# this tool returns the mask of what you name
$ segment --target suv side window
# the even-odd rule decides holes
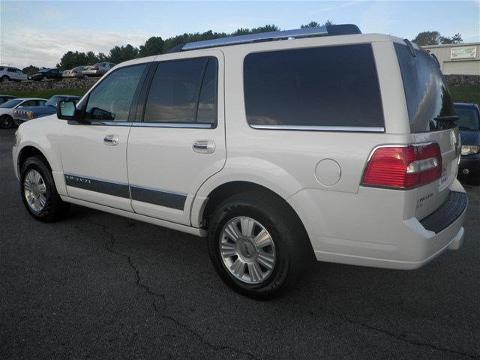
[[[172,123],[195,123],[199,122],[212,125],[216,123],[217,62],[217,58],[208,57],[159,62],[152,81],[145,109],[144,122]]]
[[[105,121],[128,121],[130,108],[132,102],[138,85],[147,65],[145,64],[141,64],[121,68],[112,73],[93,89],[89,96],[86,107],[85,116],[85,120],[96,121],[94,120]]]
[[[298,128],[307,127],[384,127],[383,111],[376,68],[371,44],[348,45],[321,47],[253,53],[246,56],[244,62],[244,90],[247,121],[252,126],[265,126]]]

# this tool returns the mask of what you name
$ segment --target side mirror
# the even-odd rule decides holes
[[[57,107],[57,116],[59,119],[68,120],[79,120],[77,115],[77,111],[76,107],[75,102],[66,100],[62,100],[58,102]]]

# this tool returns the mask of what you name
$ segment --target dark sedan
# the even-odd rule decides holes
[[[79,100],[79,96],[65,95],[54,95],[46,102],[44,106],[38,106],[26,107],[19,109],[14,110],[13,113],[14,122],[18,125],[26,121],[50,115],[56,113],[57,103],[62,100],[70,101],[74,101],[75,103]]]
[[[30,80],[39,81],[45,79],[62,79],[63,75],[62,76],[62,72],[55,68],[50,69],[46,68],[46,69],[39,70],[38,72],[34,74],[29,77]]]
[[[475,184],[480,184],[480,108],[478,104],[466,103],[455,103],[455,108],[456,112],[459,117],[458,124],[461,136],[462,146],[462,150],[458,173],[460,179],[471,182]]]

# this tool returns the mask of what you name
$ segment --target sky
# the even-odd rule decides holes
[[[66,51],[91,51],[108,53],[113,46],[131,44],[138,47],[152,36],[169,37],[187,32],[203,32],[209,30],[220,32],[232,32],[241,27],[256,27],[272,23],[283,29],[294,29],[313,20],[322,23],[329,20],[336,24],[351,23],[358,25],[363,33],[384,33],[410,39],[414,38],[420,31],[437,30],[444,36],[451,36],[459,32],[465,42],[480,42],[480,0],[457,1],[453,0],[419,1],[410,0],[398,1],[241,1],[42,1],[0,0],[0,64],[22,68],[29,65],[51,67],[56,65]]]

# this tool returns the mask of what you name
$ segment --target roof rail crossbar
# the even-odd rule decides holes
[[[289,30],[269,32],[243,35],[226,37],[215,39],[187,43],[180,49],[183,51],[207,48],[257,42],[285,39],[296,39],[301,38],[334,35],[359,34],[361,33],[357,26],[347,24],[349,25],[330,25],[312,28],[308,28]]]

